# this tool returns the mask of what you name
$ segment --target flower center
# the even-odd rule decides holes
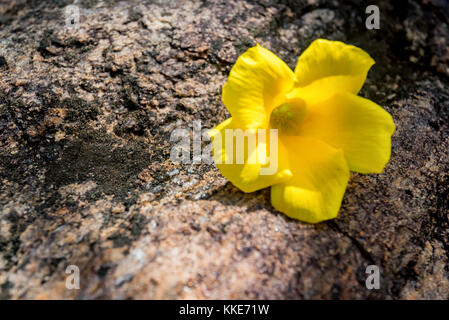
[[[288,135],[298,135],[303,121],[305,117],[306,111],[306,107],[304,101],[300,100],[295,100],[294,102],[290,102],[282,104],[275,108],[272,112],[270,118],[270,124],[273,129],[279,129],[279,134]]]

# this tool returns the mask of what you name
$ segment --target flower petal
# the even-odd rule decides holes
[[[293,87],[293,71],[280,59],[275,54],[258,45],[249,49],[238,58],[230,73],[228,80],[223,87],[222,92],[223,102],[240,128],[244,129],[267,128],[271,110],[283,101],[286,93]]]
[[[325,100],[337,92],[348,92],[356,94],[359,92],[374,61],[366,52],[359,48],[337,41],[332,41],[321,39],[317,39],[309,46],[299,58],[295,70],[295,88],[292,93],[292,95],[300,96],[310,104]]]
[[[390,159],[391,149],[391,137],[396,127],[390,114],[372,101],[352,94],[344,93],[340,93],[324,102],[311,107],[308,112],[301,129],[301,135],[317,138],[325,142],[334,147],[343,149],[345,157],[348,163],[350,170],[362,173],[380,173]]]
[[[293,177],[286,182],[271,187],[271,200],[273,207],[292,218],[311,223],[316,223],[325,220],[334,218],[337,216],[349,178],[349,170],[341,150],[335,149],[320,141],[313,139],[296,136],[281,137],[288,150],[297,150],[289,153],[290,160]]]
[[[212,140],[213,156],[216,165],[224,177],[225,177],[241,190],[245,192],[251,192],[288,180],[292,176],[291,172],[288,168],[288,159],[287,152],[278,139],[275,140],[278,146],[278,156],[276,160],[271,155],[269,151],[271,147],[270,140],[271,136],[269,132],[266,135],[264,144],[259,131],[255,130],[249,130],[246,132],[252,132],[257,141],[254,150],[249,150],[248,145],[248,141],[245,141],[245,152],[237,154],[237,138],[232,138],[232,145],[226,145],[226,130],[231,129],[237,129],[233,118],[229,118],[210,131],[209,134]],[[240,164],[237,158],[240,154],[244,157]],[[229,160],[232,164],[226,164]],[[261,169],[265,170],[263,175]]]

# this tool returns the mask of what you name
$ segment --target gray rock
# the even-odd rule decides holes
[[[308,299],[317,298],[448,299],[449,129],[449,32],[447,3],[440,1],[381,2],[381,30],[365,30],[364,2],[312,1],[209,1],[202,4],[191,1],[82,1],[80,29],[69,31],[64,24],[64,2],[12,1],[0,5],[0,55],[8,62],[0,70],[0,298],[201,298]],[[292,220],[271,208],[268,189],[246,195],[227,182],[213,165],[178,165],[170,162],[170,134],[172,129],[200,119],[204,127],[211,128],[229,116],[221,101],[221,87],[238,55],[257,43],[270,48],[293,68],[298,56],[317,37],[340,40],[362,47],[377,60],[360,95],[379,103],[392,114],[397,128],[392,140],[392,158],[385,171],[378,175],[352,174],[338,219],[313,226]],[[367,265],[379,265],[382,283],[379,290],[368,290],[365,285]],[[80,290],[66,290],[66,267],[74,264],[80,269]]]

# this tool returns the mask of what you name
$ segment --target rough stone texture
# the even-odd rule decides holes
[[[161,298],[201,298],[310,299],[314,298],[449,299],[448,249],[449,173],[449,4],[442,0],[380,2],[381,30],[365,29],[365,3],[329,1],[110,1],[78,0],[81,11],[80,29],[71,31],[64,27],[64,7],[73,1],[7,0],[0,4],[0,298]],[[382,175],[352,175],[338,219],[313,226],[292,220],[271,208],[268,189],[245,195],[227,182],[213,165],[176,165],[169,160],[170,134],[177,127],[191,126],[195,119],[208,129],[229,116],[220,99],[221,86],[238,55],[257,43],[271,49],[293,68],[298,55],[317,37],[340,40],[365,48],[376,61],[361,94],[382,105],[392,114],[398,129],[393,137],[392,158]],[[365,289],[365,266],[375,264],[381,268],[381,289]],[[66,290],[66,266],[77,265],[81,273],[81,290]]]

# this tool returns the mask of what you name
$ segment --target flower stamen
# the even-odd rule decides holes
[[[270,124],[272,129],[278,129],[280,134],[285,135],[299,135],[302,123],[305,117],[306,113],[306,108],[304,100],[294,100],[296,101],[284,103],[275,108],[272,112],[270,118]]]

